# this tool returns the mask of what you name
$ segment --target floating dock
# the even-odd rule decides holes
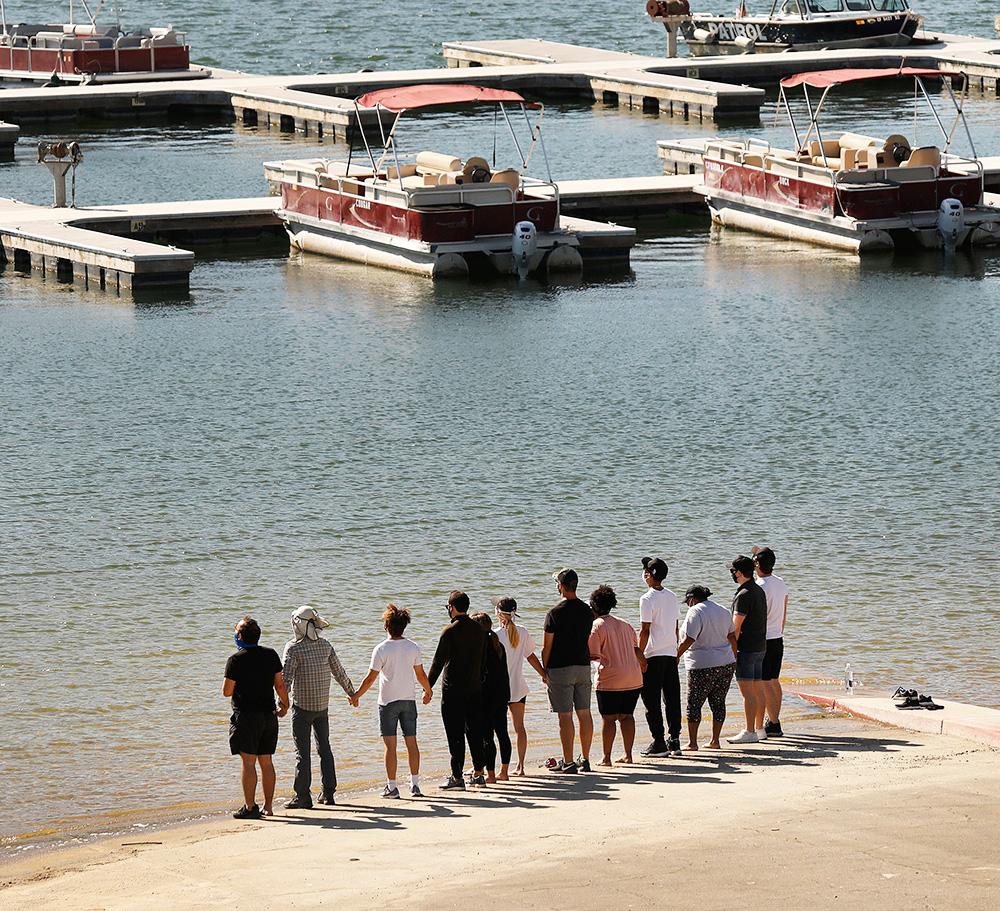
[[[405,84],[466,81],[524,92],[538,98],[575,98],[663,116],[702,121],[757,118],[765,97],[763,88],[795,72],[842,67],[890,67],[902,64],[939,68],[976,89],[995,93],[1000,82],[1000,44],[998,40],[934,34],[929,43],[912,47],[685,58],[644,56],[532,39],[444,43],[445,68],[411,71],[304,76],[263,76],[217,70],[198,80],[37,88],[13,88],[0,92],[0,118],[17,123],[90,117],[116,119],[150,115],[216,114],[250,124],[337,140],[349,139],[354,98],[366,92]],[[476,68],[475,75],[456,76],[455,68]]]

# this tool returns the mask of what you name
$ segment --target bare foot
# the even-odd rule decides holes
[[[497,780],[496,774],[491,773],[485,778],[486,784],[495,784]]]
[[[525,769],[521,768],[516,768],[512,774],[515,777],[526,777]]]
[[[722,749],[721,745],[719,741],[712,741],[707,744],[706,748],[709,749],[718,750]]]
[[[615,760],[618,764],[633,764],[633,759],[631,754],[627,754]]]
[[[507,773],[503,772],[497,775],[497,781],[508,781],[509,777]]]
[[[274,815],[273,806],[265,806],[260,811],[262,817],[270,817]]]
[[[605,756],[600,762],[596,763],[596,765],[604,767],[612,767],[612,762],[609,756]]]
[[[684,748],[688,751],[697,751],[699,748],[696,743],[690,743]]]

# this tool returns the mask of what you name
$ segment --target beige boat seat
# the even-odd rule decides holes
[[[493,173],[490,183],[507,183],[515,192],[519,188],[520,180],[519,172],[513,168],[509,168]]]
[[[928,147],[918,147],[912,151],[909,158],[901,164],[907,167],[922,166],[931,166],[937,172],[941,164],[941,150],[935,146]]]
[[[462,170],[462,163],[460,158],[436,152],[425,151],[419,153],[416,157],[416,174],[445,173]]]
[[[809,153],[813,159],[819,158],[821,163],[824,156],[828,159],[839,159],[841,154],[839,140],[823,140],[821,144],[819,140],[811,140],[809,147]]]
[[[757,154],[745,154],[743,157],[743,162],[744,166],[762,168],[764,167],[764,160],[763,155]]]
[[[859,150],[865,148],[881,145],[881,141],[876,138],[849,132],[845,132],[838,138],[838,144],[841,150],[852,149]]]
[[[417,173],[415,164],[407,164],[399,167],[393,166],[387,167],[386,172],[387,179],[394,180],[400,177],[406,177],[413,176]]]

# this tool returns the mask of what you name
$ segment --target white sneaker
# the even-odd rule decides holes
[[[768,736],[764,728],[756,730],[757,740],[760,741],[764,741],[768,739]]]
[[[734,744],[754,743],[758,742],[757,734],[752,731],[744,730],[732,737],[727,738],[727,742]]]

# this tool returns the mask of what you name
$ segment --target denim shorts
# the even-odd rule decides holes
[[[381,737],[397,737],[397,726],[402,729],[402,733],[404,737],[416,736],[416,729],[417,713],[415,700],[397,700],[384,705],[379,705],[379,718]]]
[[[735,676],[737,680],[758,681],[762,680],[762,674],[765,651],[757,652],[738,652],[737,656]]]
[[[578,711],[589,710],[591,705],[591,684],[590,665],[580,665],[546,669],[546,682],[551,711],[555,713],[571,713],[574,709]]]

